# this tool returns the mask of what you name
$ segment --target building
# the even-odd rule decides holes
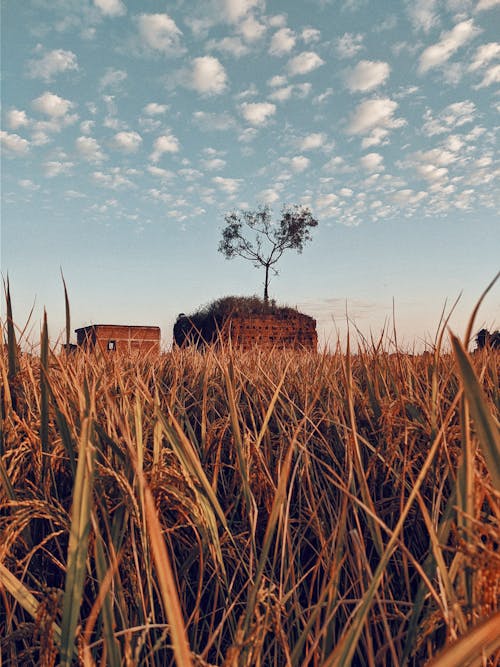
[[[160,328],[153,326],[141,326],[96,324],[74,330],[77,335],[77,347],[88,350],[99,349],[103,351],[128,353],[135,352],[146,353],[150,352],[158,354],[160,350]]]
[[[318,339],[316,329],[316,322],[313,318],[294,310],[284,308],[274,313],[252,313],[248,314],[238,313],[220,317],[210,315],[201,321],[194,321],[184,315],[180,315],[174,327],[174,342],[180,347],[191,345],[202,347],[207,344],[215,343],[220,340],[227,341],[231,340],[233,346],[246,350],[256,348],[267,349],[276,348],[280,349],[287,348],[291,349],[317,351]]]

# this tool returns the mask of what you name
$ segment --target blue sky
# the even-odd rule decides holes
[[[499,268],[500,244],[497,130],[500,105],[500,0],[330,0],[279,1],[271,0],[179,0],[171,2],[119,0],[5,0],[2,4],[2,194],[1,269],[10,278],[15,320],[22,326],[35,302],[32,331],[36,337],[44,305],[47,309],[51,335],[55,339],[65,324],[60,266],[64,272],[71,302],[73,328],[93,323],[160,325],[167,346],[176,316],[226,294],[261,294],[264,274],[242,259],[226,260],[217,252],[225,212],[269,204],[277,217],[283,204],[307,204],[320,223],[304,253],[284,255],[270,286],[270,296],[316,317],[322,342],[344,333],[346,312],[364,335],[377,334],[395,310],[399,340],[418,346],[433,337],[444,305],[462,295],[451,324],[461,334],[476,300]],[[500,286],[494,287],[480,312],[477,326],[500,327]]]

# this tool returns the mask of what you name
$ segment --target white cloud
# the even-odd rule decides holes
[[[500,83],[500,65],[495,65],[490,68],[486,70],[482,81],[478,84],[477,88],[481,88],[489,86],[495,83]]]
[[[301,38],[305,43],[309,43],[318,42],[321,36],[321,32],[317,29],[309,27],[303,29],[301,33]]]
[[[480,29],[475,26],[472,19],[461,22],[454,26],[451,31],[441,33],[440,41],[424,50],[420,57],[418,70],[420,74],[424,74],[431,69],[442,65],[462,46],[474,38],[480,33]]]
[[[271,87],[279,87],[284,86],[287,82],[287,78],[284,76],[280,75],[276,75],[267,81],[267,85]]]
[[[338,200],[338,196],[333,193],[324,194],[319,196],[316,201],[316,205],[319,210],[323,210],[332,206],[335,205]]]
[[[72,162],[66,161],[48,161],[43,164],[44,174],[47,178],[52,178],[57,176],[61,174],[68,174],[74,166]]]
[[[388,98],[376,98],[362,102],[358,106],[353,115],[348,130],[348,134],[364,134],[376,128],[393,128],[402,126],[405,122],[400,119],[395,119],[394,114],[399,104]]]
[[[293,48],[296,42],[295,33],[289,28],[284,27],[277,31],[273,36],[271,40],[269,51],[270,54],[276,56],[281,56],[290,52]]]
[[[226,178],[218,176],[212,179],[213,183],[214,183],[223,191],[230,195],[235,194],[238,190],[242,182],[242,179]]]
[[[92,177],[97,184],[103,187],[115,190],[124,187],[131,188],[135,187],[134,183],[125,175],[119,167],[115,167],[107,173],[100,171],[93,172]]]
[[[27,190],[34,191],[40,190],[40,186],[29,179],[22,179],[18,181],[19,186]]]
[[[16,134],[10,134],[0,129],[0,138],[2,146],[8,151],[14,154],[21,155],[26,154],[29,150],[30,146],[28,141]]]
[[[32,101],[32,105],[34,109],[44,114],[53,118],[61,118],[66,115],[69,110],[74,106],[73,103],[50,92],[46,92],[39,97]]]
[[[232,129],[235,125],[235,121],[233,117],[227,113],[214,113],[202,111],[195,111],[192,115],[194,121],[203,131],[227,131]]]
[[[52,80],[55,75],[68,71],[75,71],[79,69],[76,56],[73,52],[59,49],[48,52],[38,60],[33,59],[28,61],[28,75],[32,78],[39,78],[48,82]]]
[[[168,105],[161,104],[153,102],[146,105],[143,109],[143,113],[150,116],[161,115],[165,113],[169,109]]]
[[[326,135],[323,133],[311,133],[301,139],[299,143],[299,147],[301,151],[312,150],[320,148],[325,145],[326,139]]]
[[[271,205],[280,199],[280,196],[278,190],[274,188],[269,188],[261,191],[257,194],[257,200],[264,204]]]
[[[146,170],[152,175],[164,181],[169,181],[175,178],[175,173],[169,170],[164,169],[156,166],[149,165]]]
[[[250,51],[249,47],[237,36],[227,37],[218,40],[213,39],[208,41],[206,46],[208,50],[216,50],[224,53],[228,53],[238,58],[248,54]]]
[[[415,158],[422,163],[430,163],[439,166],[448,166],[460,160],[456,153],[445,148],[435,148],[427,151],[420,151],[415,154]]]
[[[363,156],[360,160],[362,167],[368,171],[379,171],[384,169],[383,164],[383,157],[378,153],[372,152],[374,153],[369,153]]]
[[[292,95],[294,87],[291,85],[278,89],[274,91],[269,95],[269,99],[275,101],[282,102],[288,100]]]
[[[201,161],[201,166],[208,171],[219,171],[226,166],[226,161],[222,159],[218,158],[214,158]]]
[[[174,20],[170,18],[167,14],[141,14],[138,18],[139,34],[144,44],[149,48],[163,53],[172,55],[181,52],[180,40],[182,32],[177,26]]]
[[[353,190],[349,188],[344,187],[339,190],[339,194],[343,197],[349,198],[350,197],[353,195]]]
[[[383,145],[387,144],[389,142],[388,138],[390,134],[389,128],[381,127],[375,127],[370,133],[370,134],[362,139],[362,148],[365,149],[376,146]]]
[[[245,40],[246,41],[251,43],[257,41],[262,38],[266,31],[266,26],[256,20],[254,16],[250,15],[242,22],[238,25],[238,30]]]
[[[217,58],[211,56],[197,57],[193,60],[190,72],[188,76],[188,86],[202,95],[214,95],[222,93],[227,87],[227,75],[223,66]]]
[[[438,24],[438,17],[436,11],[436,0],[413,0],[409,8],[409,13],[410,19],[414,27],[427,33]]]
[[[238,139],[239,142],[248,144],[252,142],[258,136],[258,132],[255,128],[251,128],[249,127],[242,131],[239,136]]]
[[[109,16],[120,16],[126,14],[126,8],[121,0],[93,0],[94,4],[104,15]]]
[[[480,46],[476,51],[472,62],[467,69],[470,71],[475,71],[489,64],[493,60],[500,57],[500,43],[496,42],[491,42]]]
[[[80,130],[82,134],[87,135],[91,134],[95,125],[95,121],[89,120],[85,120],[87,121],[82,121],[80,124]]]
[[[336,46],[337,54],[342,58],[352,58],[360,51],[364,49],[363,43],[363,35],[359,34],[346,33],[336,41]]]
[[[301,173],[307,169],[310,165],[310,161],[307,157],[303,156],[295,156],[290,159],[290,165],[292,169],[295,173]]]
[[[231,23],[236,23],[243,19],[252,9],[261,7],[263,4],[262,0],[221,0],[221,8],[226,20]]]
[[[498,5],[500,5],[500,0],[479,0],[478,4],[475,11],[477,12],[481,11],[488,10]]]
[[[327,88],[324,92],[318,95],[313,99],[313,103],[317,104],[321,104],[324,102],[333,95],[333,89],[331,88]]]
[[[118,133],[114,137],[114,145],[120,150],[126,153],[134,153],[138,151],[142,143],[142,138],[140,134],[134,131],[123,131]]]
[[[76,139],[75,144],[78,153],[86,160],[90,162],[99,163],[106,159],[97,140],[91,137],[86,136],[82,136]]]
[[[424,115],[424,120],[423,131],[426,135],[431,136],[451,131],[456,128],[473,121],[475,117],[476,108],[474,103],[468,99],[462,102],[458,102],[448,105],[435,119],[430,110],[427,110]]]
[[[353,68],[347,71],[346,76],[346,85],[351,92],[359,91],[364,92],[372,90],[385,82],[389,76],[390,70],[388,63],[379,61],[372,61],[362,60]]]
[[[307,51],[301,53],[290,60],[287,65],[288,71],[291,76],[307,74],[324,64],[324,62],[319,55],[314,52]]]
[[[24,110],[12,109],[6,113],[6,118],[7,124],[10,129],[17,129],[17,128],[29,125],[29,120]]]
[[[155,163],[159,161],[161,157],[164,153],[176,153],[179,151],[180,147],[178,139],[170,132],[159,137],[155,140],[152,153],[150,159]]]
[[[439,167],[435,165],[428,163],[417,165],[417,172],[426,180],[430,182],[442,181],[447,178],[448,173],[448,169],[443,167]]]
[[[127,79],[127,73],[123,70],[116,69],[111,67],[108,67],[99,82],[100,89],[111,88],[117,88],[123,81]]]
[[[240,106],[241,112],[246,121],[253,125],[258,126],[265,125],[268,121],[276,112],[276,107],[274,104],[263,102],[265,103],[245,103]]]

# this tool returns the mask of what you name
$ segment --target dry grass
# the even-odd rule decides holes
[[[0,369],[3,378],[0,444],[0,639],[3,666],[72,664],[149,665],[421,665],[434,658],[437,665],[454,664],[442,649],[451,646],[473,664],[494,665],[500,658],[495,616],[500,610],[499,367],[500,353],[488,350],[469,358],[457,340],[452,354],[413,356],[388,351],[388,345],[365,346],[357,355],[327,354],[177,350],[155,358],[53,354],[42,339],[42,356],[1,354]]]

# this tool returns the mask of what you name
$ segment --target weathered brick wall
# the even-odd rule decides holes
[[[317,345],[316,323],[314,319],[299,313],[283,317],[271,314],[239,317],[233,317],[228,324],[228,334],[234,344],[246,350],[256,346],[267,348],[276,347],[281,348],[308,349],[316,351]]]
[[[316,321],[309,316],[296,312],[287,311],[286,313],[245,315],[235,314],[221,322],[205,323],[198,334],[192,327],[188,318],[184,318],[174,326],[174,340],[178,345],[211,343],[216,341],[219,331],[225,340],[231,339],[233,345],[246,350],[256,347],[268,349],[273,347],[282,348],[317,350],[317,342]]]
[[[160,327],[140,326],[110,325],[95,325],[77,330],[77,344],[88,349],[97,347],[104,351],[108,351],[110,341],[114,341],[114,349],[118,352],[135,352],[146,353],[151,352],[156,353],[160,353]]]

